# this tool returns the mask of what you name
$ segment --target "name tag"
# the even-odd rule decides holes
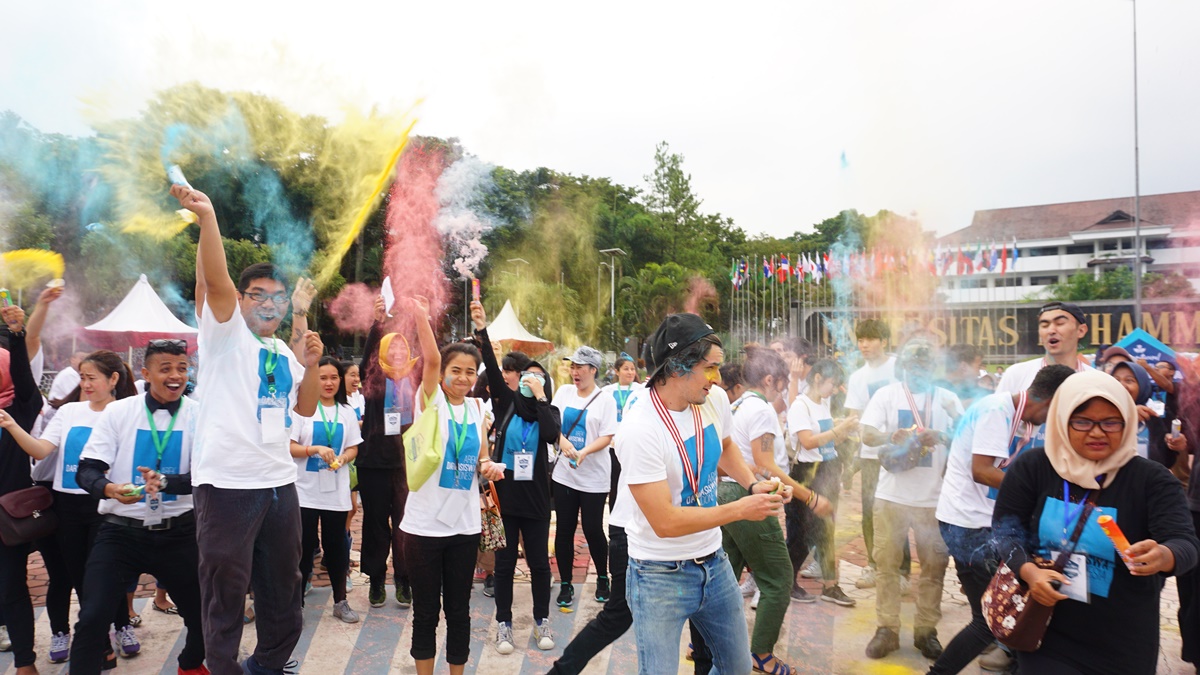
[[[267,444],[287,443],[288,439],[286,424],[286,412],[283,406],[286,404],[286,399],[278,399],[281,405],[269,406],[260,402],[259,412],[262,443]],[[277,399],[266,399],[273,401]]]
[[[144,525],[149,526],[157,525],[161,523],[163,519],[163,514],[162,497],[160,493],[156,493],[152,495],[147,494],[145,503],[146,505],[145,514],[142,520]]]
[[[1071,584],[1063,584],[1060,592],[1072,599],[1086,603],[1090,602],[1088,586],[1087,555],[1076,553],[1071,556],[1069,561],[1063,570],[1063,574]]]
[[[526,451],[513,452],[514,467],[513,465],[514,480],[519,481],[532,481],[533,479],[535,453]]]
[[[466,492],[458,491],[454,491],[445,497],[443,504],[437,515],[437,520],[448,527],[455,526],[458,522],[467,506],[467,498],[472,496]]]
[[[337,472],[330,469],[326,469],[317,472],[318,478],[319,491],[322,493],[336,492],[337,488]]]
[[[386,408],[384,415],[385,419],[385,436],[391,436],[400,435],[402,426],[402,412],[400,408],[396,407]]]

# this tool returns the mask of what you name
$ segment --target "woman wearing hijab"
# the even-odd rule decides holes
[[[1021,675],[1090,673],[1153,673],[1156,667],[1159,642],[1159,597],[1166,575],[1185,573],[1196,565],[1200,549],[1181,486],[1162,465],[1137,456],[1137,414],[1134,400],[1115,378],[1097,370],[1074,374],[1062,384],[1051,403],[1047,420],[1045,447],[1023,452],[1008,470],[994,509],[993,526],[999,555],[1030,589],[1033,600],[1055,608],[1040,650],[1018,653]],[[1065,548],[1087,503],[1093,504],[1067,570],[1071,578],[1033,563],[1035,554],[1052,561]],[[1124,563],[1096,520],[1106,515],[1114,519],[1132,545],[1123,552],[1129,562]]]

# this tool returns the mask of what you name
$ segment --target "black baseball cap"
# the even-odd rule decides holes
[[[1086,324],[1085,316],[1081,308],[1077,305],[1073,303],[1067,303],[1055,301],[1045,304],[1039,309],[1038,316],[1050,311],[1062,311],[1067,313],[1074,317],[1079,324]]]
[[[668,358],[682,352],[686,347],[716,332],[700,316],[688,313],[669,314],[647,341],[643,350],[643,355],[650,378],[655,377]]]

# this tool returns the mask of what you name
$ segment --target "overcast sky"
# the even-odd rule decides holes
[[[299,111],[337,116],[344,106],[401,110],[422,99],[416,133],[457,138],[480,159],[520,170],[541,166],[640,186],[653,167],[654,144],[664,139],[683,156],[705,210],[730,216],[748,232],[785,236],[847,208],[915,213],[940,234],[965,227],[976,209],[1127,196],[1134,192],[1132,4],[1130,0],[857,0],[721,3],[356,2],[58,2],[7,3],[0,29],[0,109],[12,109],[41,130],[81,134],[95,116],[134,116],[154,90],[190,80],[225,89],[248,89],[275,96]],[[1138,18],[1142,194],[1200,189],[1200,1],[1140,0]]]

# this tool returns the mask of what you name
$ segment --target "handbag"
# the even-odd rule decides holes
[[[53,509],[53,496],[50,490],[43,486],[32,486],[0,496],[0,541],[7,546],[15,546],[31,542],[50,535],[54,532],[58,524],[58,515]]]
[[[406,458],[406,479],[410,491],[417,491],[442,464],[444,453],[444,446],[441,442],[440,435],[441,428],[438,411],[431,406],[433,396],[425,399],[421,414],[418,418],[402,436]]]
[[[1040,648],[1045,632],[1052,617],[1054,607],[1041,604],[1033,598],[1027,586],[1006,563],[1002,563],[983,594],[981,603],[984,617],[992,633],[1000,643],[1018,651],[1032,652]],[[1089,501],[1085,506],[1068,544],[1068,550],[1060,552],[1052,564],[1037,555],[1030,561],[1040,567],[1053,570],[1061,573],[1072,555],[1093,508],[1093,504]]]
[[[494,482],[488,480],[486,487],[482,487],[480,495],[481,511],[481,534],[479,548],[482,553],[506,548],[506,534],[501,516],[498,497],[495,488]]]

